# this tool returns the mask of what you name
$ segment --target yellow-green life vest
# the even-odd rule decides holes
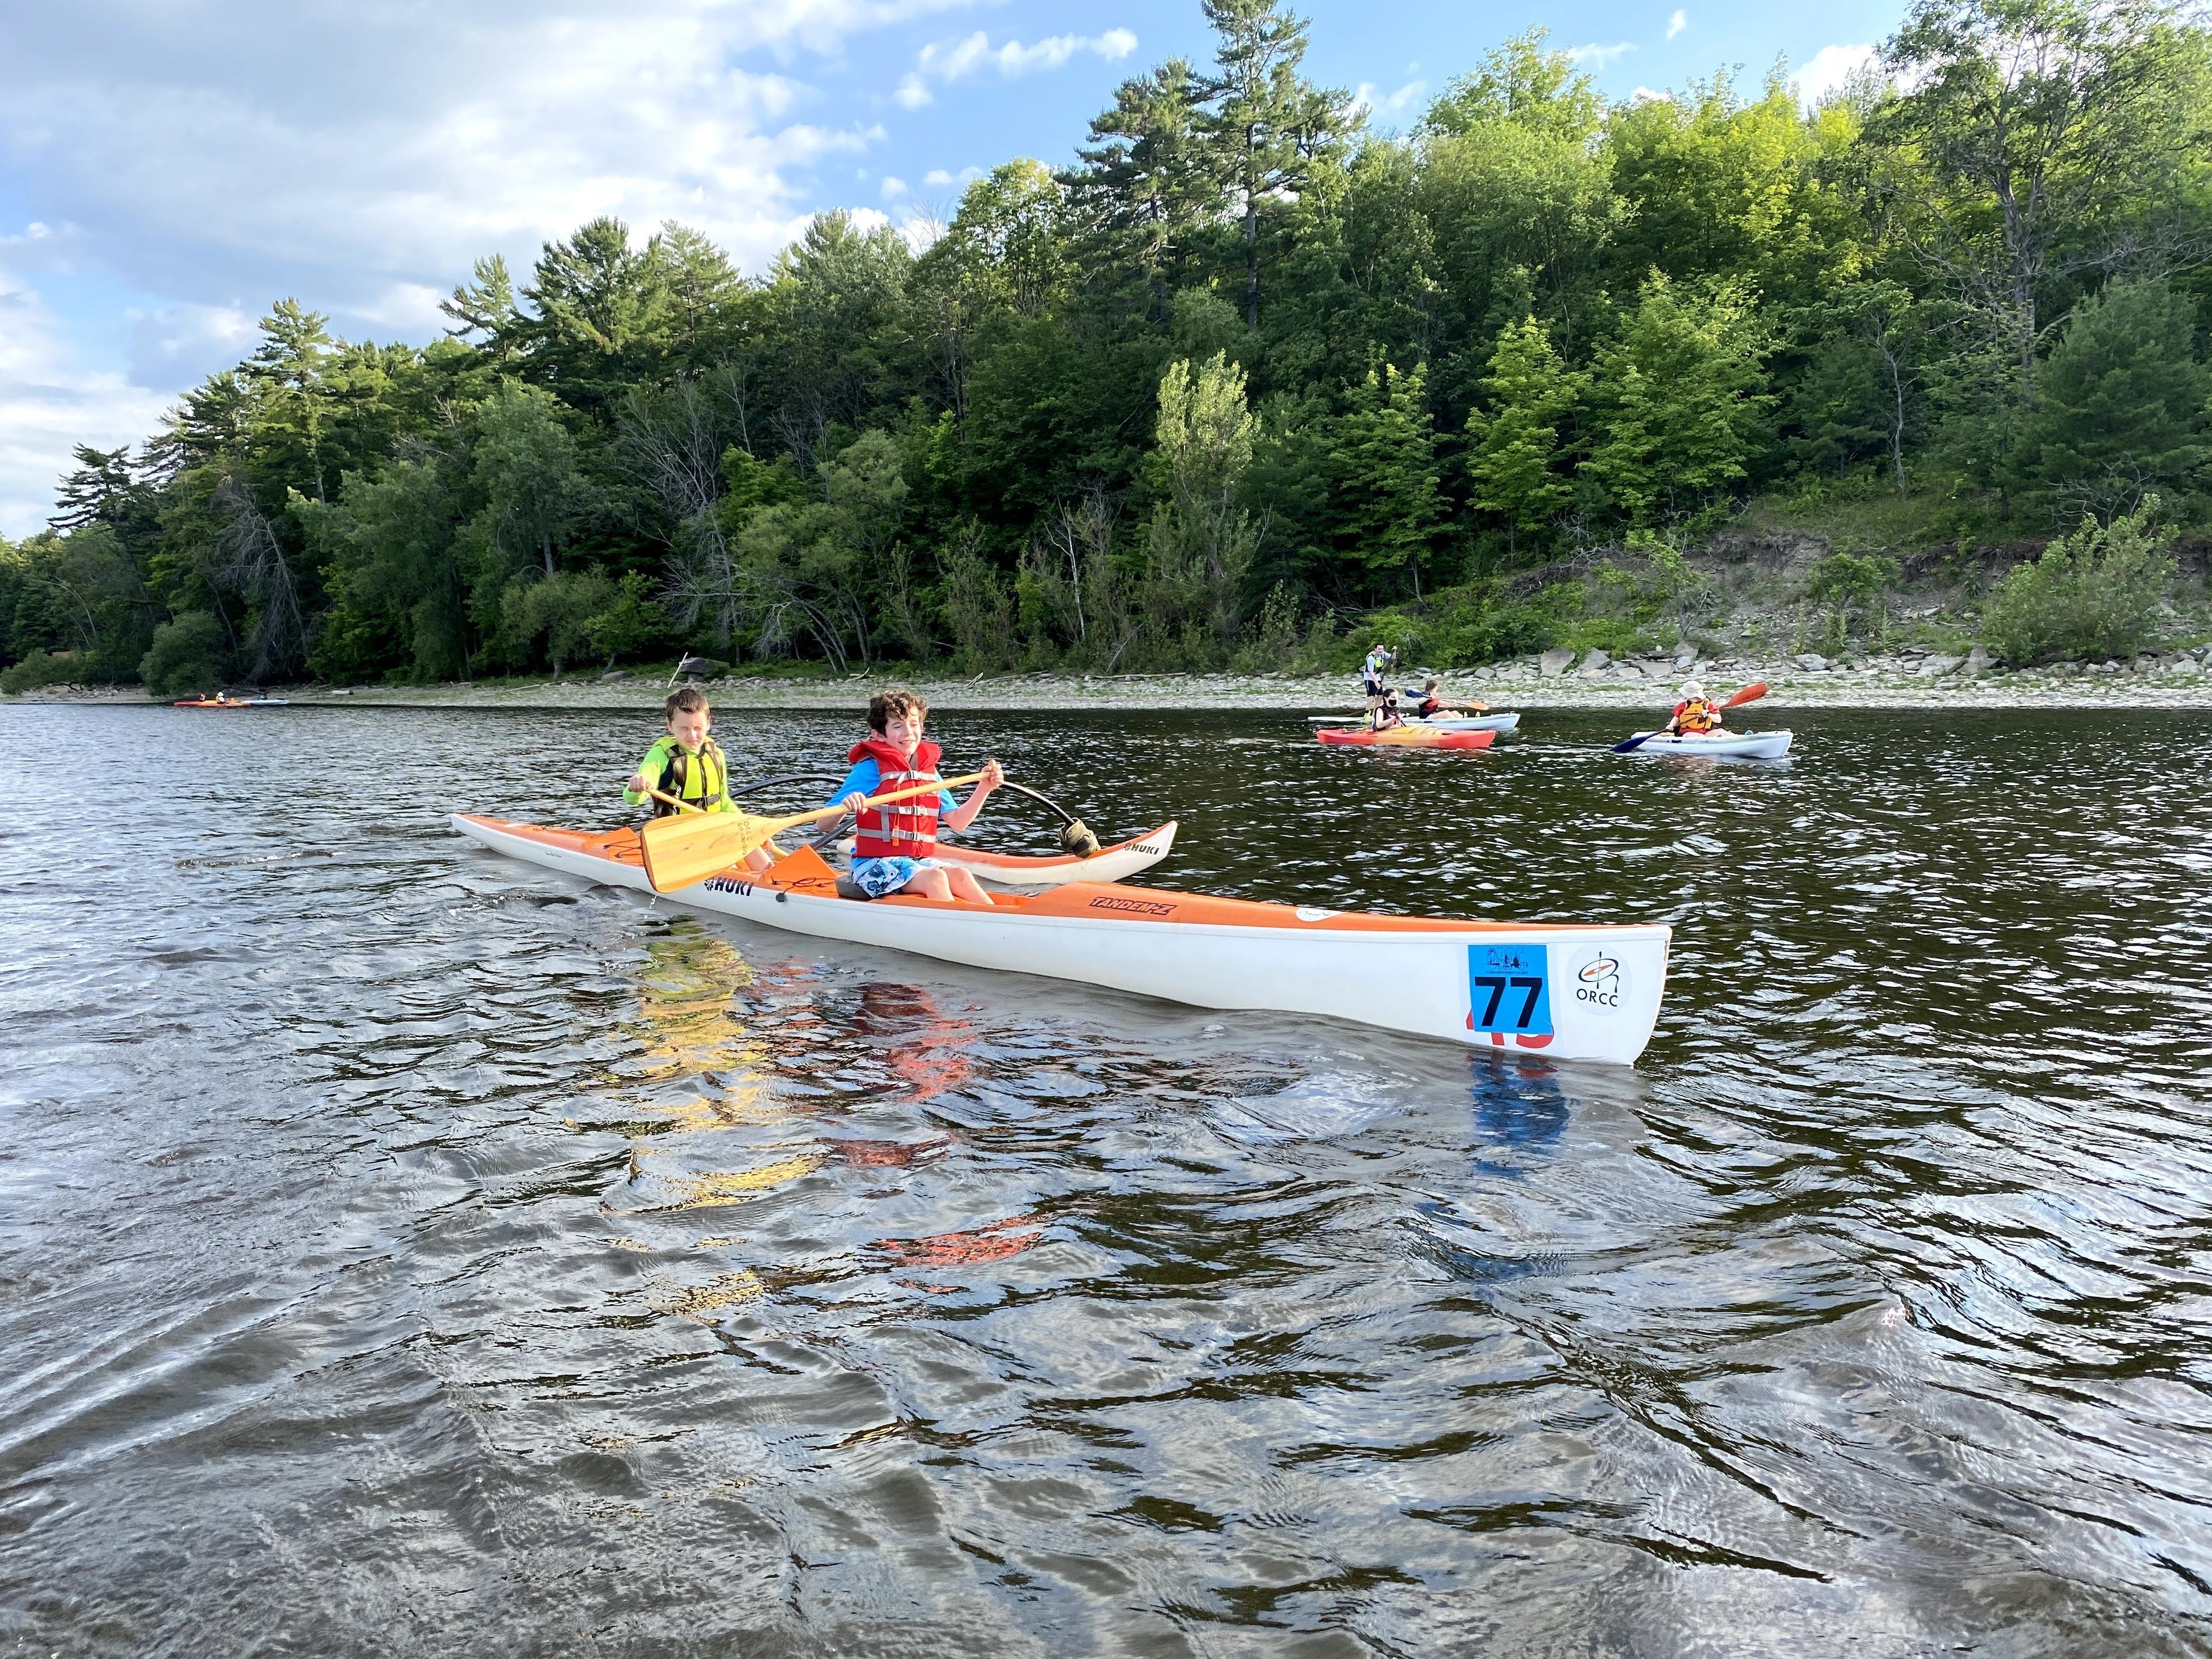
[[[707,738],[696,756],[688,754],[672,738],[664,739],[666,764],[658,787],[661,793],[709,811],[718,809],[726,802],[726,768],[723,753],[711,738]],[[657,799],[653,801],[655,817],[672,814],[678,810]]]

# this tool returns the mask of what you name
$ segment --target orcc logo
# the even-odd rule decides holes
[[[1627,986],[1627,971],[1618,957],[1599,951],[1573,969],[1573,996],[1577,1005],[1595,1012],[1611,1013],[1619,1011]]]

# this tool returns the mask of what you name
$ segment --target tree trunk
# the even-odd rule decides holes
[[[1243,229],[1248,265],[1248,293],[1247,313],[1248,327],[1256,331],[1259,325],[1259,284],[1256,244],[1256,200],[1248,190]]]

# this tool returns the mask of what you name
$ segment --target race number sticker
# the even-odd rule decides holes
[[[1469,947],[1470,1006],[1468,1024],[1470,1030],[1526,1037],[1549,1037],[1553,1032],[1548,981],[1547,946],[1525,945],[1476,945]]]

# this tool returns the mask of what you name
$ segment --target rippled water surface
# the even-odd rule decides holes
[[[2212,725],[2202,715],[1794,714],[1801,752],[1786,769],[1608,756],[1604,715],[1532,714],[1524,739],[1485,757],[1323,751],[1293,716],[956,714],[940,720],[953,763],[994,752],[1109,832],[1182,822],[1162,884],[1388,909],[1674,922],[1677,947],[1658,1036],[1638,1070],[1544,1066],[1298,1018],[1216,1014],[707,921],[469,849],[446,826],[452,809],[602,827],[653,720],[610,714],[38,708],[0,709],[0,1654],[963,1655],[2182,1654],[2212,1651]],[[722,735],[763,772],[839,760],[850,721],[730,714]],[[986,814],[987,845],[1045,847],[1051,823],[1018,802]]]

